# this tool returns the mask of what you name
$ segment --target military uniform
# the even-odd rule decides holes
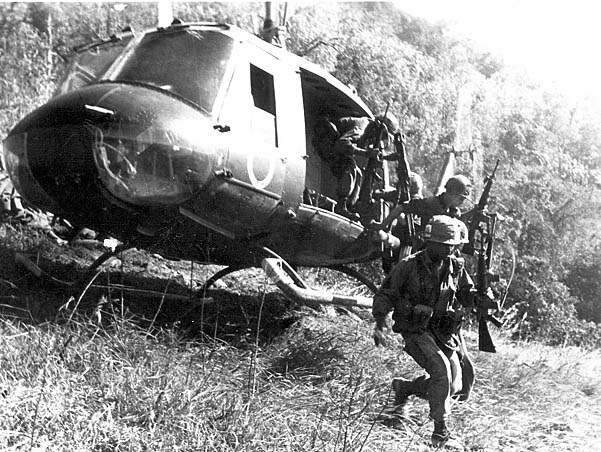
[[[355,159],[356,154],[366,157],[370,156],[369,148],[377,130],[377,125],[376,121],[367,117],[343,117],[329,122],[330,130],[323,131],[324,126],[320,123],[317,124],[316,137],[314,145],[319,155],[330,167],[333,174],[337,179],[336,195],[338,200],[338,213],[349,216],[348,208],[352,206],[358,199],[363,174]],[[385,124],[389,130],[394,131],[398,126],[398,122],[390,114],[376,118]]]
[[[421,234],[426,224],[436,215],[446,215],[454,218],[458,218],[462,215],[459,208],[447,205],[444,201],[443,195],[439,195],[431,197],[419,199],[412,199],[407,204],[402,207],[403,212],[407,214],[413,214],[414,218],[415,234],[413,238],[412,248],[415,251],[423,248],[424,243],[421,238]],[[393,227],[391,232],[402,240],[402,233],[398,229]]]
[[[357,199],[362,177],[362,173],[355,160],[354,155],[365,155],[365,148],[369,143],[365,132],[373,121],[365,117],[346,117],[333,121],[341,136],[334,142],[330,152],[330,158],[328,162],[333,173],[337,180],[337,196],[342,209],[349,207],[355,203]]]
[[[445,186],[446,191],[439,195],[426,198],[420,198],[412,199],[408,202],[401,204],[394,208],[380,226],[383,230],[390,228],[392,234],[399,238],[401,245],[411,245],[414,252],[423,248],[424,244],[422,237],[422,233],[425,226],[435,215],[445,215],[454,218],[461,218],[461,212],[458,206],[471,195],[471,184],[465,176],[458,175],[450,178],[447,182]],[[406,236],[405,230],[401,226],[395,226],[396,220],[404,214],[413,214],[415,233],[412,239]],[[387,195],[384,195],[382,199],[387,200]]]
[[[384,318],[393,310],[393,331],[402,334],[406,344],[405,349],[414,360],[430,374],[430,380],[420,380],[421,387],[416,388],[418,395],[430,392],[431,417],[436,420],[445,420],[450,410],[450,396],[461,391],[463,387],[462,376],[460,369],[461,359],[469,361],[459,327],[464,309],[472,306],[475,291],[473,282],[464,267],[461,259],[454,256],[445,259],[439,268],[431,261],[426,251],[423,250],[400,261],[393,269],[374,298],[372,314],[376,320]],[[418,304],[432,308],[432,315],[426,327],[414,310]]]
[[[473,305],[476,291],[472,280],[464,267],[463,259],[451,254],[454,247],[465,240],[465,226],[458,220],[443,216],[434,216],[426,229],[426,236],[429,241],[426,249],[402,259],[391,271],[374,297],[372,312],[376,322],[376,330],[383,331],[387,315],[392,311],[393,331],[402,334],[405,344],[405,351],[430,375],[420,377],[414,380],[394,379],[393,384],[396,397],[394,402],[402,408],[409,395],[416,395],[429,400],[430,416],[435,422],[434,437],[448,439],[448,431],[445,424],[451,409],[451,397],[455,396],[465,400],[469,395],[473,382],[473,367],[469,359],[461,332],[461,325],[464,315]],[[433,261],[430,254],[430,241],[444,244],[448,247],[445,257]],[[452,238],[436,236],[432,223],[452,228]]]

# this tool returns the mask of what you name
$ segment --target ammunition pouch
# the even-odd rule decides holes
[[[448,311],[441,316],[435,317],[431,320],[430,324],[432,328],[436,330],[444,335],[449,335],[458,334],[460,331],[464,321],[464,317],[463,313],[455,311]]]
[[[396,311],[393,315],[394,324],[393,331],[398,332],[422,332],[427,329],[433,314],[433,309],[427,305],[419,304],[412,307],[407,307]]]

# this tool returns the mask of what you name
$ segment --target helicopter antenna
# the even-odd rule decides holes
[[[386,108],[383,116],[386,117],[387,114],[389,110],[391,103],[390,99],[388,102],[387,100]]]
[[[281,18],[280,26],[285,27],[286,27],[286,20],[287,16],[288,2],[286,2],[285,1],[283,14]]]

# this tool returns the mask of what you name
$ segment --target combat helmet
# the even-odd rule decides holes
[[[385,124],[387,128],[389,133],[394,134],[399,128],[399,123],[396,117],[392,114],[388,112],[384,114],[376,116],[376,120],[378,120]]]
[[[463,222],[457,219],[444,215],[436,215],[429,221],[421,237],[426,241],[428,241],[452,245],[460,245],[468,242],[468,233],[467,228]]]
[[[470,198],[472,185],[470,181],[466,176],[460,175],[456,175],[449,178],[445,184],[445,188],[446,192],[450,194],[459,195],[464,198]]]

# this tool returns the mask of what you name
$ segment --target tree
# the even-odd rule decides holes
[[[578,315],[598,322],[596,298],[601,240],[601,111],[588,104],[576,103],[505,67],[496,56],[475,51],[470,44],[457,38],[442,24],[433,24],[409,16],[388,2],[319,3],[289,6],[287,48],[330,71],[343,82],[352,85],[376,114],[387,107],[399,118],[406,137],[412,167],[422,174],[428,188],[433,189],[446,150],[459,143],[471,142],[477,153],[464,152],[459,160],[460,172],[470,174],[479,159],[488,172],[497,159],[501,161],[493,189],[491,206],[505,217],[498,227],[498,264],[503,270],[509,268],[513,249],[520,263],[506,301],[518,326],[525,315],[529,336],[552,336],[552,329],[560,328],[553,341],[562,341],[571,336],[563,329],[589,328],[578,324]],[[19,119],[50,96],[73,46],[118,32],[126,24],[138,30],[156,26],[156,3],[129,3],[118,12],[112,3],[94,3],[0,3],[0,107],[0,125],[4,134]],[[193,2],[174,4],[174,15],[184,20],[229,22],[255,34],[262,28],[264,3],[225,3]],[[569,322],[559,325],[562,314]],[[471,127],[460,127],[468,119]],[[282,8],[276,10],[276,21]]]

